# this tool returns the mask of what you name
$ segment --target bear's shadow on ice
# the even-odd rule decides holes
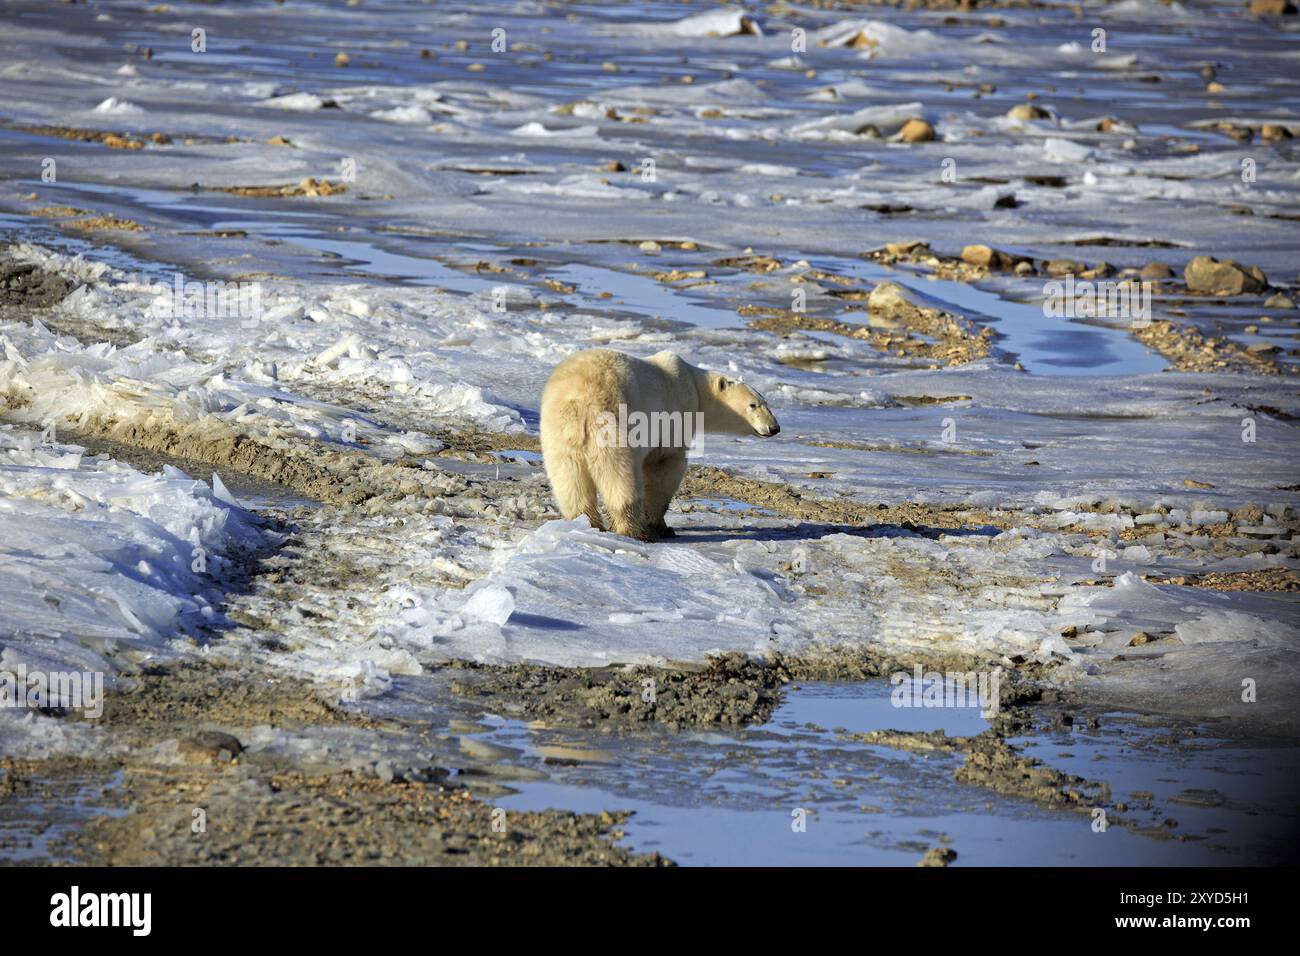
[[[942,536],[978,536],[991,537],[1000,533],[1001,529],[988,525],[959,528],[943,528],[909,524],[880,524],[868,526],[801,522],[796,525],[739,528],[702,525],[690,526],[674,526],[675,537],[665,542],[678,544],[721,543],[743,540],[762,541],[813,540],[836,534],[843,534],[867,538],[888,537],[919,537],[936,539]]]
[[[522,612],[517,610],[511,613],[508,623],[511,625],[538,629],[571,631],[584,630],[584,626],[574,622],[544,615]]]

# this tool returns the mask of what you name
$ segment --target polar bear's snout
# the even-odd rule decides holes
[[[757,416],[758,420],[753,423],[755,432],[761,437],[772,437],[778,434],[781,430],[779,424],[770,410],[764,409]]]
[[[761,395],[746,386],[741,386],[748,394],[748,405],[745,411],[745,416],[754,432],[761,437],[773,437],[781,431],[779,423]]]

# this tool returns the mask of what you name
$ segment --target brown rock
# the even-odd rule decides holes
[[[918,254],[929,253],[928,243],[918,240],[910,240],[899,242],[887,243],[885,247],[886,253],[891,256],[904,257]]]
[[[1266,124],[1262,126],[1260,134],[1263,141],[1283,141],[1293,138],[1293,135],[1287,127],[1275,124]]]
[[[1256,17],[1290,15],[1296,14],[1297,8],[1288,0],[1250,0],[1248,7],[1249,12]]]
[[[961,256],[962,261],[974,266],[986,268],[992,270],[1007,270],[1013,268],[1017,260],[1005,253],[993,249],[986,245],[973,244],[965,246],[962,251]]]
[[[1219,295],[1231,295],[1262,292],[1269,286],[1264,273],[1257,267],[1245,267],[1233,260],[1218,260],[1209,256],[1196,256],[1188,264],[1184,273],[1184,278],[1191,292]]]
[[[932,847],[917,864],[918,867],[946,867],[957,858],[957,852],[949,847]]]
[[[1084,264],[1075,260],[1063,259],[1049,260],[1044,267],[1044,271],[1050,276],[1063,276],[1071,274],[1078,274],[1084,272],[1086,268]]]
[[[917,311],[916,306],[909,302],[905,296],[906,291],[900,284],[890,281],[885,281],[878,284],[872,291],[868,299],[868,325],[880,328],[898,328],[904,326],[906,316]]]
[[[923,119],[913,118],[904,123],[899,134],[902,141],[909,143],[934,141],[937,135],[932,125]]]
[[[236,737],[220,731],[202,731],[190,737],[182,739],[178,742],[178,752],[190,762],[210,762],[229,763],[243,751],[242,743]]]
[[[1028,103],[1014,105],[1007,113],[1006,116],[1013,119],[1024,121],[1049,118],[1051,113],[1041,107]]]
[[[1152,262],[1143,267],[1140,273],[1140,278],[1147,280],[1155,280],[1172,278],[1174,274],[1172,270],[1168,264],[1161,262]]]
[[[859,30],[845,45],[851,48],[858,49],[871,49],[877,47],[879,44],[877,40],[866,33],[865,30]]]

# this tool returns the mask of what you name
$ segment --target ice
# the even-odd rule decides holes
[[[242,506],[236,499],[233,494],[229,491],[216,472],[212,473],[212,486],[213,496],[224,503],[235,508],[241,508]]]
[[[724,37],[745,34],[761,35],[762,31],[758,23],[741,8],[726,8],[719,10],[694,15],[666,24],[633,24],[629,29],[636,33],[694,38]]]
[[[1267,647],[1295,648],[1300,633],[1294,615],[1286,605],[1258,600],[1251,602],[1249,611],[1233,609],[1242,600],[1229,594],[1169,585],[1152,585],[1130,571],[1116,576],[1113,587],[1090,594],[1067,598],[1066,606],[1084,608],[1096,615],[1094,622],[1125,631],[1125,641],[1136,629],[1157,632],[1173,631],[1187,645],[1221,642],[1245,642]]]
[[[391,109],[376,111],[370,114],[373,118],[390,122],[406,124],[425,125],[433,123],[433,117],[428,110],[416,105],[410,105],[403,107],[395,107]]]
[[[514,596],[508,588],[488,584],[474,588],[473,592],[462,608],[463,613],[472,619],[502,626],[508,621],[516,606]]]
[[[70,446],[41,444],[40,435],[3,425],[0,429],[0,519],[6,532],[0,553],[0,660],[10,665],[22,662],[39,669],[63,668],[113,673],[124,664],[172,652],[178,632],[198,633],[198,628],[214,621],[213,606],[231,569],[232,552],[263,547],[262,533],[249,514],[224,503],[203,484],[175,471],[148,476],[116,462],[88,459]]]
[[[97,105],[94,109],[95,113],[119,116],[141,116],[145,111],[135,104],[129,101],[119,99],[115,97],[109,97]]]
[[[324,100],[315,94],[304,92],[298,92],[269,98],[263,101],[260,105],[271,108],[297,112],[310,112],[322,109],[324,105]]]
[[[1059,163],[1076,163],[1085,161],[1093,157],[1093,150],[1081,144],[1065,139],[1051,137],[1044,140],[1043,147],[1043,155],[1049,161]]]

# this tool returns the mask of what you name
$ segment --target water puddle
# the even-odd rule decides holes
[[[627,272],[584,265],[568,265],[549,272],[562,281],[577,285],[584,304],[591,308],[608,311],[612,305],[656,319],[689,324],[700,328],[715,329],[740,327],[744,323],[733,310],[710,307],[700,303],[690,296],[652,278]],[[601,291],[613,294],[611,299],[602,299],[597,297]]]
[[[79,779],[70,785],[61,782],[58,799],[51,799],[38,788],[37,792],[19,793],[0,802],[0,859],[10,865],[64,865],[76,863],[74,857],[58,848],[57,843],[74,835],[92,818],[98,816],[121,817],[126,815],[126,810],[104,807],[103,794],[121,784],[122,772],[118,770],[105,779]]]
[[[1280,851],[1268,842],[1295,830],[1295,775],[1288,786],[1273,774],[1268,790],[1255,789],[1263,770],[1280,759],[1300,768],[1300,750],[1265,752],[1198,738],[1189,746],[1172,746],[1166,728],[1142,726],[1113,714],[1097,729],[1017,739],[1030,754],[1057,768],[1113,784],[1117,801],[1128,801],[1135,828],[1112,826],[1098,833],[1089,814],[1055,810],[953,781],[962,757],[945,753],[920,754],[844,739],[844,734],[887,728],[974,736],[989,726],[977,708],[898,708],[884,683],[809,683],[791,689],[769,723],[752,728],[674,733],[654,727],[627,737],[546,727],[495,717],[483,718],[482,740],[517,755],[518,763],[545,774],[547,779],[511,781],[516,793],[491,802],[508,810],[636,811],[622,828],[629,848],[656,850],[686,865],[914,865],[929,848],[947,844],[958,851],[957,865],[1136,865],[1237,864],[1267,860]],[[1224,803],[1211,806],[1210,791],[1228,795]]]
[[[1002,337],[997,344],[1000,349],[1014,354],[1028,371],[1048,375],[1127,375],[1159,372],[1167,366],[1163,357],[1144,346],[1122,329],[1047,315],[1042,307],[1011,300],[967,283],[927,278],[901,270],[889,270],[865,261],[835,259],[813,261],[874,283],[891,280],[961,314],[992,327]]]

